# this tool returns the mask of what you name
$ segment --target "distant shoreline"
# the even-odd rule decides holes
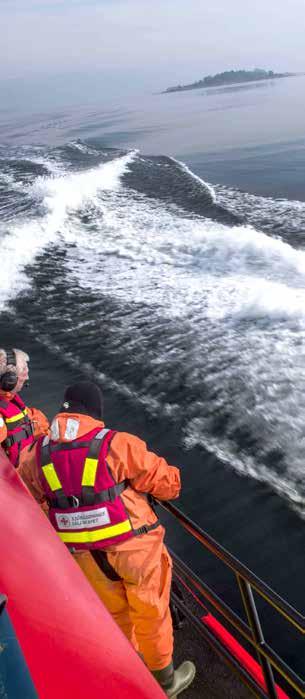
[[[178,92],[210,87],[223,86],[254,81],[252,82],[274,79],[291,77],[304,74],[302,73],[293,73],[289,72],[281,73],[276,73],[271,70],[267,71],[265,70],[257,69],[252,71],[227,71],[211,76],[207,76],[198,81],[184,85],[177,85],[166,89],[160,94],[166,94],[174,92]]]

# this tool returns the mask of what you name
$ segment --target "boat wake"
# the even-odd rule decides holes
[[[0,186],[2,212],[0,246],[3,269],[0,282],[1,307],[9,310],[16,322],[25,323],[42,344],[63,355],[74,366],[78,366],[150,414],[172,423],[182,448],[205,447],[242,474],[266,482],[305,514],[305,488],[303,477],[305,406],[305,257],[303,234],[305,219],[305,204],[252,197],[223,187],[213,188],[191,172],[184,164],[167,157],[149,157],[135,151],[127,152],[104,148],[96,142],[77,142],[55,149],[1,153],[2,159]]]

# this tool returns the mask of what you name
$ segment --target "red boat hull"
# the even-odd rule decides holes
[[[110,616],[65,547],[58,539],[48,520],[25,487],[0,447],[0,555],[1,559],[0,582],[0,591],[8,597],[7,609],[39,697],[46,699],[83,699],[88,696],[92,699],[115,699],[164,699],[164,694]]]

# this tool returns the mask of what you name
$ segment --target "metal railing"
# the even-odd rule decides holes
[[[171,551],[174,561],[174,572],[176,579],[194,595],[194,589],[243,636],[256,651],[261,667],[265,683],[265,688],[261,687],[250,674],[222,644],[214,635],[192,612],[178,595],[173,592],[172,596],[174,603],[181,611],[222,655],[239,674],[244,682],[257,696],[272,699],[278,699],[279,695],[274,678],[273,669],[294,689],[299,697],[305,697],[305,681],[300,678],[268,644],[265,640],[260,618],[254,599],[253,590],[303,635],[305,634],[305,617],[289,604],[195,523],[171,503],[158,501],[158,504],[171,514],[193,538],[197,539],[202,545],[225,564],[235,575],[248,623],[244,621],[222,600],[214,593],[212,589],[195,574],[175,553]],[[192,589],[188,588],[187,581],[192,585]]]

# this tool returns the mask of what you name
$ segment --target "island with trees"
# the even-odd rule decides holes
[[[177,85],[166,89],[162,94],[174,92],[213,87],[253,81],[267,80],[294,76],[297,74],[288,72],[282,73],[277,73],[271,70],[256,69],[252,70],[233,70],[227,71],[213,75],[209,75],[193,83],[184,85]]]

